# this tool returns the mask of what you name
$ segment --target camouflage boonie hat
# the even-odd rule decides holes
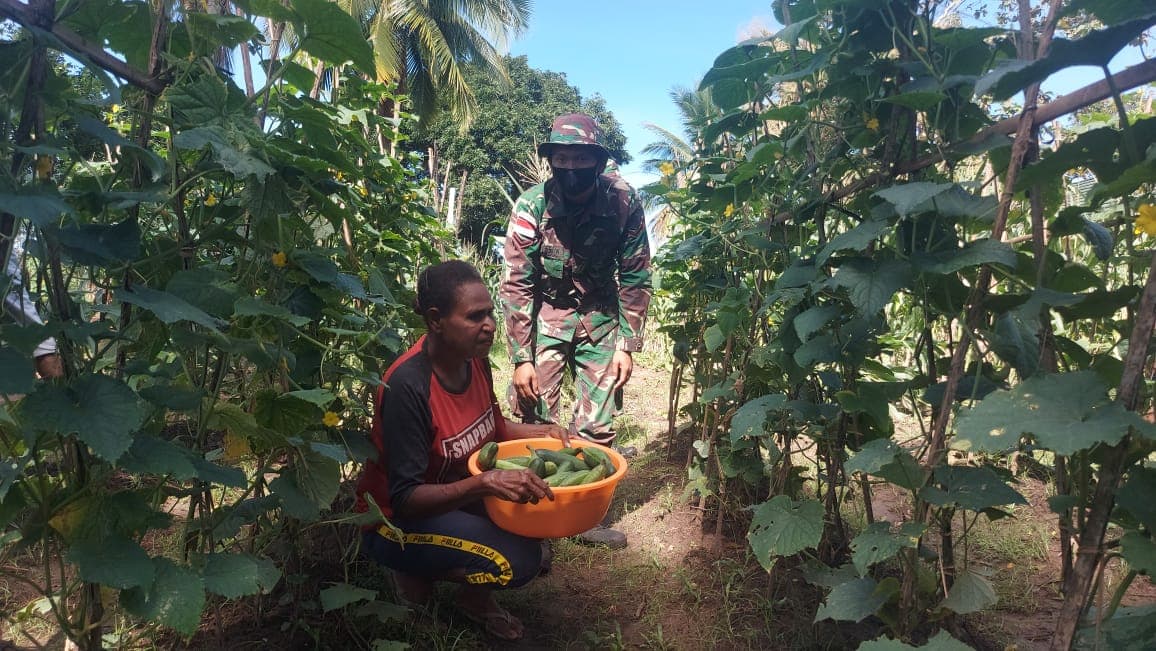
[[[537,149],[538,155],[548,159],[552,150],[556,145],[583,145],[596,148],[601,156],[609,158],[609,152],[600,142],[603,133],[591,116],[580,113],[573,113],[557,117],[553,122],[548,140],[540,144]]]

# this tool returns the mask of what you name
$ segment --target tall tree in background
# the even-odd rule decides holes
[[[593,115],[605,131],[607,147],[619,163],[629,162],[630,157],[625,148],[625,138],[618,122],[606,107],[603,98],[596,94],[584,99],[578,89],[568,83],[564,74],[530,68],[526,57],[506,57],[504,64],[509,73],[510,85],[503,84],[484,68],[473,66],[465,67],[465,80],[476,93],[478,111],[476,118],[464,133],[451,113],[445,112],[414,135],[414,145],[428,151],[431,158],[430,172],[435,184],[456,186],[462,194],[459,233],[461,239],[477,244],[483,244],[487,225],[503,225],[510,208],[509,197],[516,197],[518,190],[512,178],[518,178],[517,164],[531,155],[538,141],[546,137],[553,118],[561,113],[580,111]],[[451,97],[443,97],[442,102],[447,105]]]
[[[503,64],[503,53],[508,37],[521,33],[527,26],[531,8],[530,0],[343,0],[342,4],[350,14],[361,21],[374,47],[377,81],[397,83],[399,93],[408,95],[414,113],[422,119],[432,118],[441,108],[448,108],[458,124],[468,124],[474,116],[477,102],[464,68],[467,63],[484,71],[486,76],[503,81],[508,78]],[[391,114],[397,113],[394,105],[385,108]]]

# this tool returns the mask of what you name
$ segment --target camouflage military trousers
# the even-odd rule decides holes
[[[544,422],[565,423],[560,417],[563,375],[567,370],[573,375],[576,391],[572,417],[575,431],[585,439],[609,446],[615,439],[612,423],[617,410],[621,407],[613,389],[615,377],[609,370],[616,346],[617,336],[613,333],[595,342],[579,334],[572,342],[539,335],[535,342],[535,363],[541,397],[536,405],[527,405],[525,409],[521,409],[511,386],[512,412],[526,422]]]

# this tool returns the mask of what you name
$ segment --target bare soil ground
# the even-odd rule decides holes
[[[489,638],[452,608],[451,586],[444,586],[433,606],[420,613],[383,605],[387,622],[346,610],[322,613],[316,599],[317,589],[340,581],[379,591],[382,601],[392,601],[392,581],[377,566],[355,559],[356,530],[346,525],[325,525],[307,530],[298,546],[278,550],[286,557],[285,578],[270,596],[233,601],[211,601],[198,634],[188,641],[170,637],[137,641],[136,648],[219,649],[390,649],[402,646],[372,646],[375,640],[393,640],[417,649],[849,649],[882,633],[879,622],[850,625],[812,621],[823,592],[805,582],[789,562],[781,562],[770,575],[749,554],[741,512],[731,531],[714,532],[715,512],[700,512],[697,500],[684,496],[686,456],[694,433],[690,426],[668,440],[666,406],[669,372],[654,363],[638,365],[626,391],[625,412],[619,423],[621,438],[641,448],[617,494],[606,523],[627,533],[629,546],[619,551],[581,546],[570,540],[555,541],[554,571],[523,589],[501,594],[499,600],[526,624],[526,637],[514,645]],[[1047,482],[1024,477],[1018,488],[1030,502],[993,526],[978,521],[975,547],[966,550],[970,563],[988,573],[1002,601],[994,610],[960,622],[966,640],[978,649],[1044,649],[1060,604],[1055,516],[1047,510]],[[6,618],[36,598],[25,585],[12,579],[13,572],[35,578],[35,564],[1,569],[0,611]],[[49,624],[32,622],[27,636],[0,627],[1,650],[64,647]],[[909,496],[891,487],[881,487],[873,492],[874,517],[898,522],[910,516]],[[1156,603],[1156,589],[1147,577],[1136,579],[1124,603]],[[1109,580],[1119,580],[1119,572],[1108,572]]]

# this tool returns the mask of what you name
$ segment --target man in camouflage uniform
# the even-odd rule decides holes
[[[642,334],[650,297],[650,255],[643,209],[635,191],[620,177],[603,175],[610,152],[599,142],[601,131],[591,116],[575,113],[555,118],[549,139],[537,150],[550,163],[553,178],[524,192],[514,206],[504,246],[505,269],[499,295],[503,309],[514,374],[514,413],[525,420],[559,422],[562,376],[567,367],[574,375],[577,394],[570,426],[572,432],[603,445],[614,445],[615,395],[630,378],[633,366],[632,353],[642,350]],[[588,534],[587,540],[618,546],[626,545],[622,534],[601,528]]]

